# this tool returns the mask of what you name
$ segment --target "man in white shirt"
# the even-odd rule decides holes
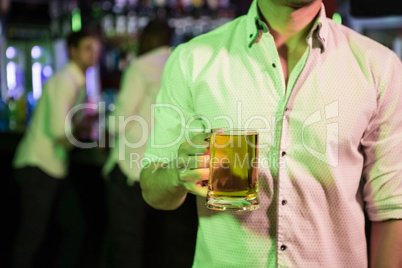
[[[106,178],[106,185],[109,220],[109,230],[110,240],[108,254],[109,263],[111,267],[119,268],[140,267],[147,267],[144,259],[152,250],[146,246],[152,241],[151,237],[158,237],[158,230],[150,230],[146,223],[149,207],[142,198],[139,182],[139,175],[143,156],[145,151],[148,134],[151,130],[151,105],[155,103],[157,93],[159,92],[163,68],[170,54],[170,48],[173,31],[166,21],[156,19],[149,22],[142,32],[139,41],[139,57],[132,61],[124,73],[114,110],[109,116],[108,132],[114,136],[111,145],[109,156],[103,168],[103,173]],[[153,259],[151,263],[156,264],[158,260]],[[157,242],[152,247],[158,247]]]
[[[394,52],[380,44],[326,17],[322,0],[254,0],[247,14],[177,47],[167,62],[157,103],[164,104],[155,111],[155,125],[144,157],[148,160],[141,173],[141,186],[144,198],[153,207],[166,210],[175,209],[182,205],[188,193],[197,194],[198,228],[194,267],[368,267],[402,267],[402,165],[400,159],[402,152],[402,63]],[[195,134],[209,128],[257,128],[259,132],[259,161],[258,177],[260,208],[250,212],[224,212],[208,210],[205,206],[207,189],[202,182],[209,178],[208,134]],[[368,249],[365,231],[365,211],[372,225]],[[196,146],[188,139],[187,133],[195,135]]]
[[[54,74],[44,85],[42,95],[39,99],[29,126],[17,148],[13,164],[16,179],[19,187],[21,204],[21,212],[20,225],[15,242],[13,262],[13,267],[31,267],[36,254],[45,236],[49,218],[59,192],[61,181],[67,176],[68,166],[68,151],[72,146],[66,137],[74,130],[74,123],[69,121],[65,120],[70,109],[76,105],[84,102],[86,97],[85,80],[86,69],[98,63],[100,48],[100,41],[92,31],[83,30],[71,33],[67,38],[67,45],[70,60],[64,68]]]

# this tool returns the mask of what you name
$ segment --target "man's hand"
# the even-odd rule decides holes
[[[187,191],[193,194],[202,196],[206,198],[207,192],[207,183],[209,176],[209,142],[207,141],[210,135],[209,133],[202,133],[197,135],[190,141],[183,143],[178,150],[177,167],[179,182],[181,184],[185,187]]]
[[[402,267],[402,220],[388,220],[390,221],[376,222],[372,222],[371,230],[370,249],[370,263],[369,267],[374,268],[398,268]]]
[[[153,163],[147,168],[142,169],[140,177],[140,183],[144,200],[154,208],[164,210],[173,210],[178,208],[184,201],[188,192],[205,197],[207,193],[207,187],[201,184],[208,180],[209,174],[209,144],[206,140],[210,137],[208,133],[203,133],[197,135],[190,141],[184,143],[179,147],[177,160],[173,160],[169,163]]]
[[[93,126],[98,120],[98,114],[86,114],[79,120],[73,120],[73,128],[74,136],[79,140],[89,140],[91,135],[91,131],[93,127]]]

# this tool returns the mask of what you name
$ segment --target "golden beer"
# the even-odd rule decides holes
[[[256,130],[226,129],[214,129],[211,134],[210,141],[210,174],[208,184],[208,190],[206,206],[210,209],[219,210],[235,211],[254,210],[259,207],[257,174],[258,172],[258,133]]]

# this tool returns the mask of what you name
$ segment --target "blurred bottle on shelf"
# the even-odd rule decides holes
[[[9,131],[8,130],[9,122],[8,111],[8,107],[6,103],[0,97],[0,131],[3,132]]]
[[[25,97],[21,97],[17,100],[13,98],[15,97],[10,97],[7,102],[7,106],[8,110],[7,112],[8,118],[8,126],[7,130],[11,132],[16,132],[21,133],[25,130],[26,124],[26,120],[27,116],[26,112]]]
[[[26,126],[29,126],[31,121],[32,115],[37,102],[34,97],[33,94],[33,92],[29,92],[27,93],[26,104]]]
[[[25,95],[16,100],[16,116],[17,122],[16,127],[16,131],[20,133],[24,132],[26,127],[27,112],[26,109],[26,100]]]
[[[398,35],[394,38],[393,43],[393,49],[395,52],[399,57],[402,61],[402,29],[400,29]]]
[[[8,100],[7,107],[8,105],[8,130],[13,132],[16,131],[17,127],[17,105],[13,97],[10,97]]]

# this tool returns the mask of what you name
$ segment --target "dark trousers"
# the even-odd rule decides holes
[[[127,185],[127,177],[123,174],[117,165],[110,174],[110,178],[106,183],[107,203],[109,219],[107,250],[106,254],[107,258],[108,267],[117,268],[156,267],[158,267],[158,258],[160,259],[158,250],[161,245],[162,240],[160,236],[161,230],[158,228],[150,228],[156,225],[155,220],[162,224],[162,213],[153,209],[146,204],[142,197],[140,185],[137,182],[132,186]]]
[[[54,209],[56,209],[56,202],[61,186],[62,180],[54,178],[48,175],[40,169],[36,167],[26,167],[15,170],[15,176],[19,187],[20,203],[20,224],[15,241],[12,262],[13,268],[28,268],[32,267],[36,256],[45,237],[50,217]]]
[[[84,164],[75,162],[71,162],[69,170],[69,176],[64,182],[63,189],[58,209],[57,220],[60,226],[62,239],[60,247],[59,268],[97,268],[101,267],[101,252],[107,220],[107,216],[105,200],[105,196],[104,181],[101,175],[99,166]]]
[[[72,165],[68,179],[59,180],[52,177],[36,167],[26,167],[15,170],[15,177],[18,184],[20,209],[19,227],[16,234],[12,260],[13,268],[56,268],[100,268],[101,248],[107,216],[104,201],[104,193],[103,180],[100,176],[99,168],[79,165]]]

